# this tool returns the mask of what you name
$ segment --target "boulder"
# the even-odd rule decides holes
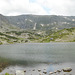
[[[63,70],[58,70],[56,71],[60,73],[62,71]]]
[[[50,72],[49,75],[53,74],[55,72]]]
[[[41,70],[42,69],[38,69],[39,73]]]
[[[43,71],[44,74],[47,74],[47,71]]]
[[[54,73],[57,73],[57,71],[54,71]]]
[[[26,72],[26,70],[23,71]]]
[[[25,75],[25,74],[23,70],[16,70],[16,75]]]
[[[39,75],[43,75],[41,72]]]
[[[67,68],[62,69],[64,73],[65,72],[71,72],[73,70],[69,67]]]

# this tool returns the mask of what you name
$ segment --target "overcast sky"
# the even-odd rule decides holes
[[[9,15],[15,16],[16,15],[29,14],[44,15],[66,15],[67,17],[67,15],[71,16],[75,16],[75,0],[0,0],[0,14],[6,15],[10,16]]]

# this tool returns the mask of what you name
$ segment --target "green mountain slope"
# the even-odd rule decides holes
[[[41,42],[75,42],[75,26],[74,28],[66,29],[66,28],[53,33],[54,34],[49,35],[44,38],[42,38]]]
[[[23,30],[19,31],[10,31],[4,32],[0,32],[0,44],[6,44],[19,43],[28,43],[35,42],[39,42],[39,38],[40,39],[43,37],[45,37],[46,33],[45,31],[38,31],[26,30]]]
[[[75,42],[75,28],[65,29],[67,28],[63,29],[48,35],[45,31],[35,31],[31,30],[29,31],[25,30],[21,31],[16,31],[2,32],[4,33],[0,32],[0,44],[6,44],[19,43],[42,43],[55,42]]]

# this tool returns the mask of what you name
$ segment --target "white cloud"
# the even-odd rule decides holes
[[[32,3],[28,6],[31,6],[29,8],[31,13],[41,15],[47,14],[45,10],[39,5],[36,3]]]
[[[75,5],[75,0],[40,0],[42,1],[38,0],[36,1],[40,4],[41,4],[47,8],[49,8],[50,9],[49,14],[54,15],[52,14],[57,15],[75,15],[75,7],[74,9]]]
[[[34,2],[31,0],[32,1],[26,0],[0,0],[0,13],[6,15],[14,15],[27,14],[31,14],[44,15],[44,14],[47,15],[47,14],[54,15],[72,15],[70,16],[74,15],[75,17],[75,7],[74,9],[75,5],[75,0],[35,0]],[[51,10],[46,10],[46,8],[49,9]]]
[[[48,14],[46,12],[42,7],[42,6],[36,3],[32,3],[28,1],[30,0],[0,0],[0,13],[1,13],[5,15],[14,15],[27,14],[42,14],[40,15],[44,14]]]

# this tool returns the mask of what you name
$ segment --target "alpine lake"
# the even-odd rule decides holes
[[[25,75],[45,75],[49,75],[49,72],[53,72],[59,69],[60,70],[67,67],[71,67],[72,69],[73,70],[69,73],[65,72],[64,74],[63,70],[61,73],[56,73],[51,75],[75,75],[75,42],[67,42],[63,43],[59,42],[60,43],[56,42],[58,43],[26,43],[18,44],[4,45],[0,45],[0,63],[8,63],[9,65],[4,68],[0,74],[1,75],[5,74],[7,71],[7,73],[15,75],[16,71],[21,71],[25,70],[26,71]],[[45,69],[47,73],[45,74],[43,72]],[[39,68],[41,72],[38,72]],[[18,75],[17,73],[16,75]]]

